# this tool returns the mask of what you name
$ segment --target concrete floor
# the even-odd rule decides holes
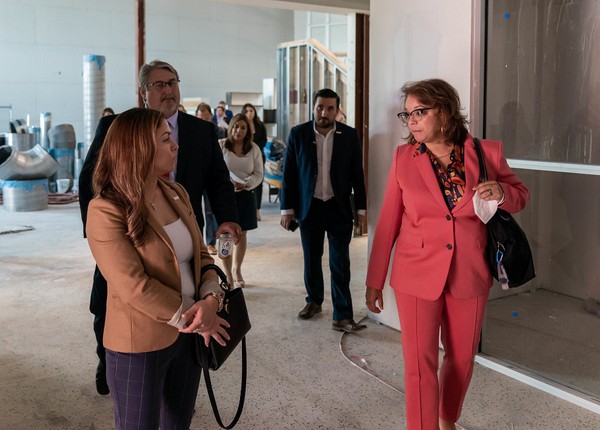
[[[280,228],[277,204],[265,203],[258,229],[249,233],[249,249],[244,269],[247,286],[244,290],[253,326],[248,338],[249,358],[249,379],[245,408],[237,429],[396,429],[405,427],[401,349],[398,332],[366,320],[370,328],[356,335],[343,335],[331,330],[331,305],[328,293],[322,314],[309,321],[299,321],[296,316],[304,303],[301,250],[298,232],[290,233]],[[81,232],[78,204],[50,206],[45,211],[13,213],[0,209],[0,232],[32,226],[33,230],[0,235],[0,426],[0,430],[43,429],[113,429],[112,401],[95,393],[94,372],[97,362],[88,303],[94,263]],[[468,429],[600,429],[600,416],[527,386],[476,364],[472,386],[465,403],[461,424]],[[237,404],[239,385],[239,358],[238,354],[231,357],[221,370],[213,374],[213,381],[224,421],[231,417]],[[352,240],[353,294],[356,320],[365,317],[363,286],[366,268],[367,237]],[[217,429],[204,388],[201,383],[192,429]]]

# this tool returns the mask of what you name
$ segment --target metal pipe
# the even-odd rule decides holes
[[[0,146],[0,179],[5,180],[20,180],[41,179],[49,177],[58,171],[60,164],[39,144],[26,151],[18,151],[13,147],[8,145]]]

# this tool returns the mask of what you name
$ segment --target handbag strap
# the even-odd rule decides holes
[[[208,359],[206,354],[203,354],[202,361],[203,372],[208,394],[216,421],[223,429],[232,429],[236,424],[241,416],[244,404],[245,398],[247,374],[247,364],[246,341],[245,336],[242,340],[242,378],[240,392],[240,397],[236,413],[233,419],[229,425],[225,426],[221,419],[213,390],[209,370]]]
[[[221,268],[215,264],[207,264],[201,268],[201,277],[209,270],[215,270],[215,271],[218,275],[220,279],[220,287],[225,291],[229,291],[231,288],[231,284],[229,284],[227,277]]]
[[[245,400],[246,385],[247,379],[247,362],[246,339],[245,336],[242,340],[242,376],[240,392],[240,397],[236,413],[231,423],[226,426],[222,422],[216,401],[211,381],[207,354],[202,354],[202,363],[203,373],[208,394],[215,418],[220,427],[226,429],[232,429],[237,423],[242,413]],[[220,284],[221,288],[227,291],[231,288],[226,276],[220,267],[214,264],[209,264],[202,267],[201,272],[202,276],[207,270],[215,270],[219,276],[221,280]]]
[[[480,171],[480,182],[486,182],[488,179],[487,170],[481,146],[480,141],[478,138],[474,138],[474,143],[478,158]]]

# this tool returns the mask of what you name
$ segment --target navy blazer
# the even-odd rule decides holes
[[[206,189],[211,206],[219,224],[226,222],[233,222],[238,223],[238,217],[233,186],[229,178],[229,172],[223,158],[218,142],[214,125],[186,113],[178,112],[178,124],[179,146],[177,161],[176,181],[183,185],[189,196],[198,223],[201,230],[204,225],[202,206],[202,196]],[[94,197],[91,183],[93,171],[109,128],[117,115],[100,118],[93,142],[90,147],[79,177],[79,201],[85,236],[85,230],[88,204]]]
[[[306,218],[314,195],[318,168],[317,161],[316,141],[313,120],[293,127],[288,137],[285,156],[281,194],[281,210],[293,209],[297,219],[301,222]],[[335,199],[347,220],[353,221],[353,214],[350,196],[354,191],[354,205],[356,210],[366,210],[366,196],[362,160],[362,150],[357,131],[353,128],[336,121],[330,170],[330,177]]]

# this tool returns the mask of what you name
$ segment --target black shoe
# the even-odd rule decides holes
[[[105,365],[100,361],[96,370],[96,386],[97,392],[101,395],[108,395],[110,392],[108,385],[107,385]]]
[[[337,331],[349,333],[353,333],[367,328],[367,326],[363,324],[358,324],[352,319],[346,319],[338,321],[333,320],[332,325],[332,329]]]
[[[322,311],[322,307],[314,302],[308,302],[305,307],[299,312],[298,317],[302,319],[309,319],[313,317],[316,313],[320,313]]]
[[[600,303],[590,297],[583,302],[583,306],[586,312],[597,314],[599,317],[600,315]]]

